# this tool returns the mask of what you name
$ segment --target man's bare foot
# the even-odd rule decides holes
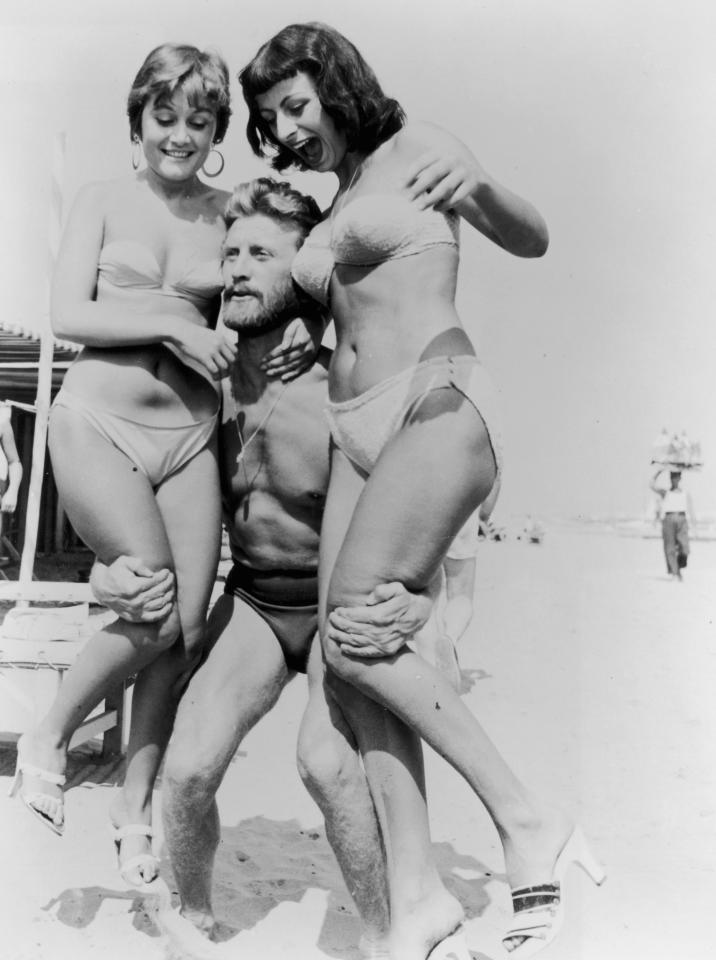
[[[165,960],[211,960],[222,955],[205,930],[201,930],[178,911],[169,908],[160,910],[156,919],[157,924],[162,932],[167,938],[167,947]]]

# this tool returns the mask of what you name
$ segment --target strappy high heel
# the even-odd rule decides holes
[[[573,864],[580,866],[596,885],[601,885],[606,878],[605,870],[592,853],[580,827],[575,827],[558,857],[551,882],[539,885],[519,887],[512,890],[514,916],[512,925],[502,939],[505,948],[515,960],[526,960],[550,944],[558,935],[564,922],[565,908],[565,894],[564,883],[568,869]],[[516,946],[509,948],[509,940],[523,938]]]
[[[120,875],[127,885],[135,887],[151,883],[159,877],[159,860],[152,852],[139,854],[123,862],[121,856],[121,841],[130,836],[142,836],[147,838],[151,841],[154,835],[152,827],[146,824],[127,824],[120,827],[111,826],[111,832],[116,851]],[[142,873],[143,868],[153,871],[152,879],[148,881],[144,880]],[[139,884],[134,881],[130,875],[135,870],[141,879]]]
[[[9,797],[14,797],[19,791],[21,800],[30,812],[41,822],[56,834],[62,836],[64,832],[64,800],[41,791],[26,793],[23,789],[23,780],[25,775],[36,777],[46,783],[62,787],[67,782],[64,775],[45,770],[25,761],[22,757],[19,741],[15,773],[8,792]],[[40,809],[35,805],[41,801],[47,807],[47,811]]]
[[[435,945],[429,954],[426,960],[471,960],[471,955],[468,948],[462,923],[457,929]]]

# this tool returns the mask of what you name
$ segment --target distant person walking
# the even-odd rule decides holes
[[[659,476],[667,471],[661,467],[653,476],[650,487],[660,497],[659,514],[662,524],[662,534],[667,570],[672,580],[683,580],[682,569],[686,567],[689,553],[689,520],[694,523],[692,504],[689,494],[681,488],[682,471],[669,470],[670,486],[666,489],[658,483]]]

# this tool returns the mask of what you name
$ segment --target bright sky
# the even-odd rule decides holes
[[[440,0],[421,14],[413,0],[273,0],[269,3],[173,0],[26,0],[0,15],[0,98],[5,126],[0,271],[3,319],[30,323],[46,309],[46,274],[52,144],[57,130],[67,134],[65,194],[69,202],[82,182],[130,174],[130,148],[124,101],[132,80],[149,49],[168,40],[215,47],[225,56],[233,76],[266,38],[288,22],[322,18],[344,32],[361,49],[387,91],[401,102],[411,118],[435,120],[462,138],[494,176],[535,203],[549,222],[552,244],[544,260],[518,261],[465,227],[458,301],[461,314],[501,389],[505,423],[506,474],[501,512],[542,516],[640,515],[646,507],[650,444],[663,426],[702,440],[707,466],[700,475],[686,478],[699,515],[716,515],[716,354],[714,234],[716,203],[716,58],[716,5],[708,0]],[[235,83],[234,119],[225,143],[224,188],[268,171],[251,153],[244,138],[245,110]],[[326,204],[336,183],[330,176],[302,175],[290,179]]]

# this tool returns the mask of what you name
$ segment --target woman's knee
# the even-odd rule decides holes
[[[162,650],[167,650],[174,646],[182,633],[180,620],[176,603],[174,603],[168,615],[158,624],[157,641]]]
[[[160,622],[145,622],[135,623],[119,618],[107,627],[106,631],[128,639],[138,651],[143,653],[154,652],[158,656],[174,646],[180,636],[181,630],[179,619],[174,607],[167,616]]]
[[[332,696],[340,703],[346,684],[350,686],[360,685],[365,676],[367,661],[360,658],[346,655],[340,645],[329,638],[325,638],[323,642],[325,660],[327,668],[325,682]]]

